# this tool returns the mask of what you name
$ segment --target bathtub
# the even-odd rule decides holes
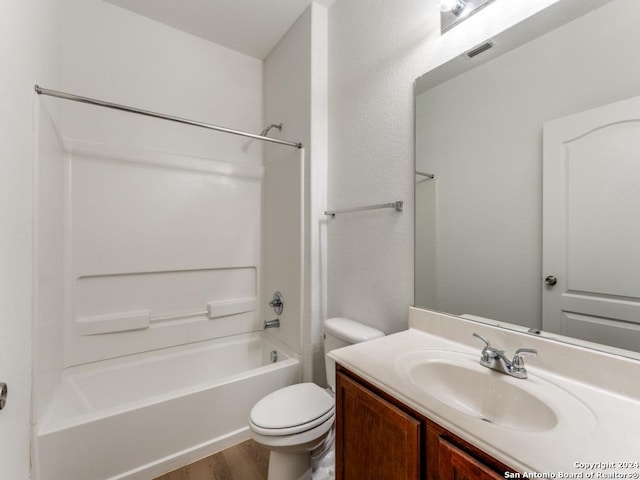
[[[109,360],[67,369],[43,418],[36,425],[34,446],[35,472],[37,480],[83,480],[150,479],[249,438],[248,417],[251,408],[263,396],[277,389],[300,381],[301,370],[299,360],[258,333],[249,333],[226,338]],[[272,363],[273,351],[278,359]]]

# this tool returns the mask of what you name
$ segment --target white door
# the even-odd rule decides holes
[[[543,199],[543,330],[640,352],[640,96],[627,100],[544,123]]]

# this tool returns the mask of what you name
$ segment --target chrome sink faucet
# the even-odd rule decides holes
[[[484,366],[517,378],[523,379],[527,378],[527,371],[524,365],[523,355],[537,355],[537,350],[528,348],[523,348],[516,350],[513,359],[509,360],[505,354],[504,350],[499,350],[491,346],[489,341],[485,338],[477,333],[473,333],[473,336],[483,341],[485,345],[481,353],[480,364]]]

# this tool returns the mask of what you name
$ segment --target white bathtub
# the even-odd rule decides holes
[[[35,444],[36,476],[37,480],[63,480],[150,479],[184,465],[248,438],[248,417],[251,407],[263,396],[277,389],[300,381],[300,362],[257,333],[251,333],[153,352],[76,367],[66,371],[45,416],[36,426]],[[272,364],[269,356],[272,351],[277,351],[278,361]]]

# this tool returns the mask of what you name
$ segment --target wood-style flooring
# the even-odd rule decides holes
[[[242,443],[229,448],[184,467],[157,478],[155,480],[267,480],[269,450],[250,439]]]

